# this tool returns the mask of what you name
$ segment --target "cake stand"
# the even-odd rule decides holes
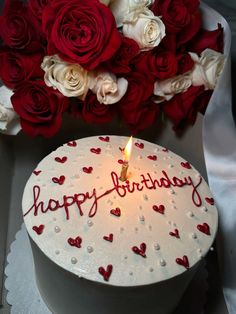
[[[7,290],[7,301],[11,306],[11,314],[29,313],[40,314],[49,314],[51,313],[45,304],[41,297],[37,287],[34,272],[33,256],[32,256],[30,244],[24,223],[23,223],[20,230],[16,234],[15,239],[11,245],[10,252],[7,257],[7,261],[8,263],[5,269],[6,278],[5,287]],[[190,313],[193,314],[204,314],[204,306],[206,302],[207,282],[207,272],[205,268],[205,263],[202,263],[203,265],[198,271],[185,293],[179,305],[174,314]]]

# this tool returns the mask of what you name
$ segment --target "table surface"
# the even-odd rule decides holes
[[[0,161],[1,168],[0,174],[6,179],[3,186],[0,185],[0,198],[1,202],[0,215],[0,280],[3,269],[6,262],[5,258],[9,251],[10,245],[14,240],[15,234],[20,228],[22,222],[21,207],[20,209],[22,191],[26,181],[32,169],[28,168],[26,164],[27,160],[21,161],[15,160],[15,163],[20,163],[13,168],[11,166],[14,161],[10,159],[3,166]],[[205,314],[227,314],[228,312],[226,308],[223,296],[221,291],[219,273],[217,263],[217,255],[216,250],[212,252],[210,252],[206,260],[209,274],[209,284],[208,299]],[[233,86],[236,79],[236,75],[234,75],[236,67],[236,9],[230,8],[230,6],[227,7],[227,0],[225,0],[225,4],[224,6],[220,0],[209,0],[204,1],[214,8],[224,16],[229,23],[232,31],[232,80]],[[0,136],[0,160],[4,158],[3,154],[11,149],[11,140],[7,141],[4,138],[2,142]],[[6,291],[3,287],[2,306],[0,301],[0,314],[5,314],[10,313],[10,308],[6,301]],[[32,154],[29,158],[29,162],[37,164],[39,160],[33,160],[36,152],[32,152]],[[11,195],[7,195],[7,191],[11,183]],[[234,105],[233,111],[236,117],[236,110]],[[13,178],[12,183],[7,179],[11,177]],[[0,0],[0,4],[4,3]]]

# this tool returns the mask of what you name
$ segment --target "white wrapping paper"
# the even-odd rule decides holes
[[[224,29],[225,39],[225,50],[224,52],[227,57],[227,61],[224,70],[210,101],[203,121],[203,146],[209,185],[214,196],[219,213],[219,229],[217,242],[218,248],[218,256],[220,264],[223,289],[227,307],[230,314],[236,313],[236,130],[232,114],[231,66],[230,57],[231,33],[228,25],[224,18],[215,11],[204,5],[202,5],[204,12],[205,20],[205,26],[209,29],[215,28],[217,23],[221,23]]]

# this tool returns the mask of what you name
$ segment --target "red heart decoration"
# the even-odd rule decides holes
[[[57,177],[53,177],[52,180],[53,182],[58,184],[61,185],[63,184],[65,180],[65,176],[63,175],[62,174],[59,178]]]
[[[210,228],[208,224],[206,223],[202,223],[204,224],[199,224],[197,225],[197,229],[201,232],[207,235],[210,235]]]
[[[66,144],[71,147],[76,147],[77,145],[76,141],[71,141]]]
[[[160,206],[156,205],[153,205],[153,210],[161,214],[164,214],[165,209],[164,205],[158,205]]]
[[[149,159],[155,161],[157,160],[157,156],[155,155],[150,155],[146,157]]]
[[[174,229],[176,230],[169,232],[169,235],[174,236],[172,237],[180,238],[178,229]]]
[[[111,208],[110,213],[118,217],[122,216],[121,215],[121,211],[120,208],[116,207],[118,208],[112,209]]]
[[[82,168],[84,172],[88,174],[92,173],[93,169],[93,167],[84,167]]]
[[[144,147],[144,144],[142,143],[137,142],[136,141],[135,146],[141,149],[145,148]]]
[[[55,157],[55,161],[61,163],[65,163],[67,161],[67,157],[65,156],[63,157]]]
[[[119,150],[123,153],[125,149],[126,148],[123,148],[119,147]]]
[[[112,233],[108,235],[110,236],[104,236],[103,239],[110,242],[113,242],[113,234]]]
[[[206,197],[205,199],[207,203],[211,204],[209,205],[214,205],[214,199],[212,198]]]
[[[38,226],[33,226],[32,229],[39,235],[41,235],[43,232],[45,226],[42,224]]]
[[[101,148],[91,148],[90,150],[92,153],[99,154],[101,153]]]
[[[41,172],[41,170],[36,171],[38,170],[34,170],[33,172],[37,177]]]
[[[99,270],[99,272],[103,277],[105,281],[108,281],[113,269],[113,267],[110,263],[109,266],[108,264],[105,271],[104,267],[99,267],[98,272]]]
[[[191,169],[191,166],[189,162],[181,162],[181,166],[187,169]]]
[[[163,148],[162,151],[164,152],[168,152],[170,150],[167,148]]]
[[[81,248],[82,238],[79,236],[78,235],[75,239],[71,238],[72,237],[68,238],[67,242],[72,246],[74,246],[78,248]]]
[[[139,255],[140,255],[145,258],[146,256],[145,251],[146,253],[146,245],[145,243],[141,243],[139,249],[137,246],[133,246],[132,249],[133,252]]]
[[[182,258],[176,258],[176,263],[180,265],[185,267],[187,270],[189,267],[189,263],[188,258],[185,254]]]
[[[125,162],[121,159],[119,159],[118,162],[119,164],[123,164]]]
[[[104,136],[100,136],[99,139],[104,142],[109,142],[110,140],[109,136],[103,137]]]

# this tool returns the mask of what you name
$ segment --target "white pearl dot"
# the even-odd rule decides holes
[[[151,266],[149,269],[150,272],[153,272],[154,270]]]
[[[87,224],[89,227],[93,226],[93,223],[90,219],[89,221],[88,219]]]
[[[74,264],[78,263],[77,262],[77,258],[73,257],[71,259],[71,263]]]
[[[160,250],[160,245],[157,243],[154,244],[154,249],[156,250]]]
[[[87,252],[90,253],[94,252],[93,251],[93,247],[92,246],[88,246],[87,248]]]
[[[160,265],[163,266],[167,265],[166,264],[165,260],[163,259],[160,260]]]
[[[55,252],[56,255],[60,254],[60,252],[61,251],[57,250]]]
[[[144,193],[143,198],[146,202],[148,200],[148,196],[145,194]]]
[[[191,211],[189,211],[188,214],[189,217],[194,217],[194,213]]]
[[[191,236],[194,240],[195,239],[197,238],[197,234],[196,233],[192,233]]]
[[[143,222],[145,221],[145,218],[142,214],[139,218],[140,221]]]
[[[203,211],[207,212],[208,210],[204,205],[202,208]]]
[[[54,229],[56,233],[59,233],[61,230],[59,226],[55,226],[55,227]]]
[[[132,270],[131,272],[130,270],[129,275],[131,275],[132,277],[133,273]]]

